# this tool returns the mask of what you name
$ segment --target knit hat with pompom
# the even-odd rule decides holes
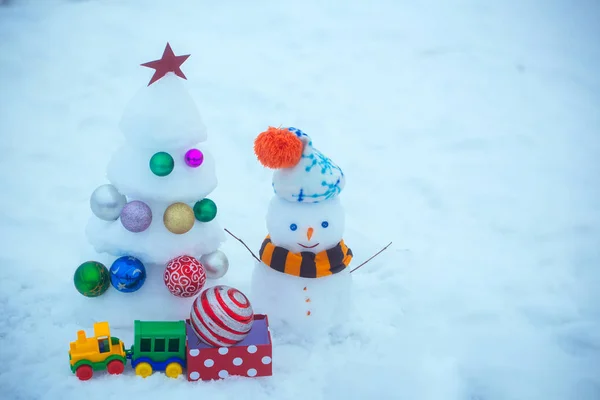
[[[318,203],[335,197],[341,192],[345,185],[345,178],[342,170],[327,157],[313,147],[310,137],[300,130],[292,127],[286,128],[278,128],[270,127],[265,131],[259,134],[254,143],[254,151],[260,163],[267,168],[274,169],[273,186],[276,195],[283,199],[293,202]]]

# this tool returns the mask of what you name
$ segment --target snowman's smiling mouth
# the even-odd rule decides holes
[[[297,244],[304,248],[309,249],[315,248],[315,247],[319,245],[319,243],[317,243],[311,246],[307,246],[300,243]]]

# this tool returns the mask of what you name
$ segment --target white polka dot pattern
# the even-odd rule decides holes
[[[266,356],[261,359],[262,364],[268,365],[267,364],[271,363],[271,357],[267,356]]]

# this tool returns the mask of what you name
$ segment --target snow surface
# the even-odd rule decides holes
[[[0,8],[0,103],[1,199],[0,386],[3,399],[205,398],[210,399],[367,399],[600,399],[599,214],[600,48],[599,7],[596,1],[389,1],[217,2],[146,0],[101,1],[5,0]],[[346,241],[355,253],[355,266],[391,240],[393,247],[353,274],[357,307],[351,330],[310,346],[274,336],[273,377],[190,383],[156,374],[143,381],[130,371],[119,377],[98,376],[90,382],[80,383],[68,369],[67,350],[78,329],[91,330],[93,321],[109,320],[116,336],[131,344],[133,319],[184,318],[190,304],[167,294],[158,274],[151,273],[141,291],[127,295],[111,290],[96,300],[82,297],[73,289],[72,274],[79,263],[91,258],[110,264],[113,258],[95,254],[84,234],[91,192],[105,181],[106,165],[124,140],[117,127],[123,110],[135,91],[152,77],[153,70],[138,65],[159,58],[168,40],[176,54],[192,54],[182,67],[189,80],[185,82],[203,115],[215,160],[219,185],[213,193],[223,226],[240,236],[257,252],[266,231],[264,217],[271,195],[271,172],[258,164],[251,149],[254,137],[269,126],[293,126],[308,132],[325,154],[334,153],[345,174]],[[254,260],[236,240],[229,240],[222,246],[231,261],[229,273],[218,281],[248,292]]]

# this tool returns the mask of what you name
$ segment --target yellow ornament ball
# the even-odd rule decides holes
[[[187,204],[179,202],[171,205],[166,209],[163,218],[164,226],[171,232],[177,234],[183,234],[189,231],[193,227],[195,220],[195,215],[193,209]]]

